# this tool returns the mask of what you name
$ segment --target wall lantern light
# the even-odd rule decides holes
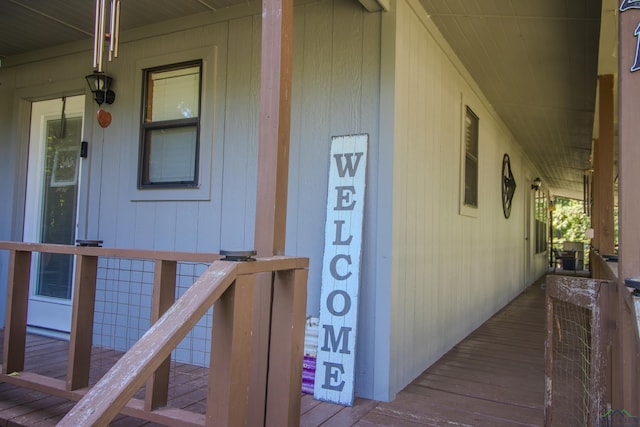
[[[115,99],[115,95],[114,91],[110,89],[113,79],[102,72],[95,71],[94,73],[86,76],[86,79],[96,102],[100,106],[105,102],[108,104],[112,104]]]
[[[533,181],[532,186],[531,184],[531,189],[536,191],[540,188],[542,183],[540,178],[538,177],[536,177]]]

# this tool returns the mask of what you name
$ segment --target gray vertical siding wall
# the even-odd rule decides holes
[[[369,143],[365,207],[358,339],[356,357],[356,395],[374,397],[377,378],[385,378],[387,369],[374,370],[375,359],[380,356],[375,350],[377,335],[374,325],[377,315],[375,309],[378,289],[389,284],[379,280],[375,273],[375,255],[377,248],[377,200],[379,149],[378,125],[379,115],[380,14],[368,14],[357,2],[337,1],[314,3],[295,9],[294,68],[292,120],[290,187],[286,251],[310,257],[309,295],[307,309],[309,315],[318,316],[320,303],[320,277],[323,251],[329,162],[329,144],[331,136],[362,133],[369,133]]]
[[[120,57],[107,65],[107,73],[115,78],[116,103],[102,107],[113,115],[111,126],[102,130],[95,121],[96,103],[87,102],[85,138],[89,143],[89,158],[84,162],[90,173],[84,203],[86,210],[79,237],[104,240],[104,246],[148,249],[216,252],[221,249],[252,249],[254,229],[260,65],[260,4],[254,4],[151,26],[121,34]],[[361,326],[359,340],[357,394],[373,397],[376,376],[384,377],[389,368],[374,373],[375,316],[377,279],[375,274],[376,226],[380,57],[380,14],[369,14],[354,0],[300,2],[295,8],[293,98],[290,161],[290,184],[286,254],[308,256],[311,260],[307,313],[318,316],[330,140],[333,135],[367,133],[370,137],[361,301]],[[201,190],[156,191],[136,189],[142,68],[201,57],[205,58],[202,122],[204,127]],[[1,188],[2,197],[12,201],[0,207],[0,237],[20,239],[21,233],[10,234],[10,223],[16,219],[21,230],[21,215],[11,214],[24,200],[25,152],[16,138],[9,138],[19,129],[16,105],[20,99],[32,100],[88,92],[83,76],[91,72],[91,41],[27,55],[24,64],[0,70],[2,124],[0,135],[1,162],[16,166],[0,170],[8,185]],[[0,271],[6,278],[6,260],[0,257]],[[69,82],[60,90],[61,80]]]
[[[525,224],[524,215],[525,199],[532,197],[526,177],[534,173],[514,138],[493,110],[479,88],[448,46],[417,1],[399,0],[393,3],[395,16],[384,17],[395,21],[395,25],[386,25],[382,39],[387,40],[383,62],[393,62],[382,77],[382,82],[393,81],[393,117],[382,115],[381,124],[393,134],[392,180],[392,209],[390,319],[390,360],[389,391],[391,397],[432,363],[530,284],[525,276]],[[473,216],[460,215],[463,119],[466,104],[479,116],[479,206]],[[504,152],[509,154],[518,187],[515,194],[510,219],[504,219],[501,202],[501,167]],[[544,272],[544,256],[540,257],[543,262],[536,264],[537,276]],[[381,104],[388,103],[383,95]]]

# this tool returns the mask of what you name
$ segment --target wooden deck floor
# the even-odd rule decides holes
[[[303,395],[300,425],[305,427],[394,426],[541,426],[543,422],[544,376],[544,292],[538,284],[530,287],[511,303],[455,347],[402,391],[393,402],[387,403],[358,399],[353,407],[344,407],[314,400],[311,395]],[[62,399],[0,383],[0,426],[42,426],[55,425],[73,405]],[[28,341],[28,364],[36,365],[39,371],[58,372],[64,377],[66,362],[66,343],[37,336],[30,335]],[[202,402],[203,394],[191,391],[176,394],[176,406],[205,408]],[[113,421],[112,426],[156,426],[130,417],[120,416]],[[180,381],[193,384],[194,371]]]

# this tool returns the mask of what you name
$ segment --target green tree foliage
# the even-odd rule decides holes
[[[589,239],[586,237],[585,232],[590,226],[590,218],[583,212],[583,202],[574,199],[562,198],[555,198],[555,209],[553,213],[554,247],[561,247],[565,241],[576,242],[581,242],[588,243]]]

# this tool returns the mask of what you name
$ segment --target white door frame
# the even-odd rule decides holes
[[[30,129],[26,197],[24,218],[23,241],[40,242],[42,237],[41,230],[41,223],[43,204],[45,150],[46,146],[44,133],[47,120],[61,118],[63,104],[62,98],[33,102],[30,117]],[[36,295],[35,285],[37,278],[38,254],[33,254],[28,319],[29,327],[50,331],[52,335],[64,334],[69,332],[71,324],[71,300],[47,297]],[[81,141],[84,133],[85,95],[65,97],[65,118],[72,118],[83,117],[81,128]],[[77,171],[77,190],[75,212],[76,218],[74,226],[74,236],[78,236],[78,225],[82,220],[79,213],[83,191],[83,162],[78,160]]]
[[[524,263],[524,281],[523,286],[526,287],[531,284],[532,278],[532,242],[531,238],[532,216],[532,191],[525,191],[524,204],[524,241],[525,245],[524,256],[525,256]],[[527,176],[525,180],[526,185],[525,190],[530,189],[531,177]]]

